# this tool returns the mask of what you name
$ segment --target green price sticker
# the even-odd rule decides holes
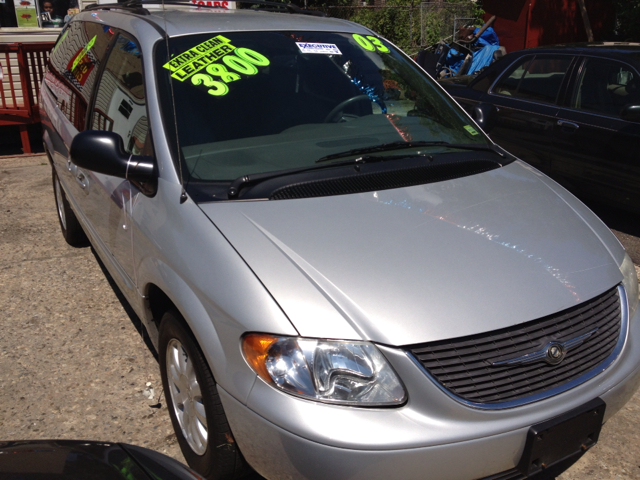
[[[383,53],[387,53],[391,51],[376,37],[372,36],[367,36],[365,37],[358,34],[353,34],[352,36],[357,43],[364,49],[372,52],[377,50]]]
[[[472,127],[469,125],[465,125],[463,128],[469,133],[474,136],[479,134],[477,130],[476,130]]]
[[[265,67],[270,65],[270,60],[263,55],[247,48],[234,48],[233,53],[221,57],[221,63],[209,63],[205,68],[205,73],[195,73],[183,78],[191,78],[191,83],[196,86],[201,86],[206,88],[208,94],[215,96],[225,96],[229,91],[228,83],[241,80],[242,75],[249,76],[256,75],[259,71],[257,67]],[[174,66],[183,70],[185,68],[180,64],[175,63]],[[181,79],[172,74],[173,78]],[[169,65],[170,61],[165,66]]]

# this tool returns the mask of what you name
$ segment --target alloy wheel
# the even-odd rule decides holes
[[[63,198],[62,189],[58,178],[56,177],[54,182],[55,188],[56,204],[59,217],[61,223],[64,230],[68,229],[66,223],[66,218],[64,210]]]
[[[174,410],[183,435],[192,450],[199,455],[203,455],[207,449],[208,437],[208,430],[206,414],[201,391],[192,362],[190,361],[188,353],[180,341],[174,338],[170,340],[167,346],[166,364],[169,390]]]

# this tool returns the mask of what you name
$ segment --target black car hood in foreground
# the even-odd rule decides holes
[[[202,478],[177,461],[160,453],[144,448],[132,445],[117,443],[73,440],[31,440],[27,441],[8,441],[0,442],[0,479],[5,480],[179,480],[202,480]]]

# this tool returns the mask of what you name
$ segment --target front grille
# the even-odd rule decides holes
[[[617,287],[584,303],[553,315],[511,327],[481,334],[408,347],[410,353],[420,362],[433,378],[454,395],[470,402],[481,404],[511,402],[544,392],[567,383],[592,370],[606,359],[613,351],[619,338],[621,327],[621,309]],[[550,365],[543,359],[528,364],[495,366],[491,364],[541,351],[549,342],[565,342],[598,329],[581,344],[568,350],[563,361],[557,365]]]

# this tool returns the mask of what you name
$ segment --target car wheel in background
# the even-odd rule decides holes
[[[71,208],[54,168],[52,172],[52,178],[57,211],[59,221],[63,236],[68,244],[75,247],[85,246],[88,244],[88,240],[77,218]]]
[[[175,311],[168,311],[162,318],[159,334],[159,360],[165,396],[174,429],[183,454],[190,467],[211,480],[239,478],[250,471],[235,442],[222,407],[213,376],[192,334],[183,326],[182,319]]]

